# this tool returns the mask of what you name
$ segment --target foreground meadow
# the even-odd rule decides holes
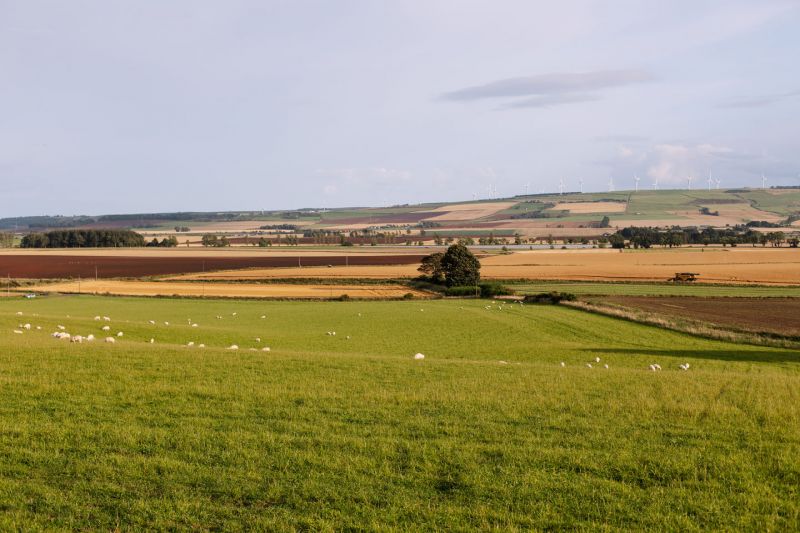
[[[481,301],[372,302],[284,302],[169,300],[74,296],[0,301],[0,529],[336,529],[603,528],[792,530],[800,525],[800,352],[715,342],[559,307],[494,305]],[[103,336],[124,332],[115,343],[71,344],[49,336],[60,325],[73,334]],[[111,317],[110,322],[92,320],[97,315]],[[658,362],[661,372],[647,370]]]

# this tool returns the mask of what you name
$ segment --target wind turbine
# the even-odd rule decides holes
[[[711,170],[709,170],[709,175],[707,180],[708,190],[709,191],[711,191],[712,187],[712,181]]]
[[[559,194],[562,195],[563,195],[564,189],[564,182],[563,178],[561,178],[559,184]]]
[[[634,176],[635,186],[635,192],[638,192],[639,188],[639,183],[640,179],[637,174]]]
[[[656,177],[655,176],[652,184],[653,190],[657,190],[659,189],[658,182],[658,178]]]
[[[580,178],[579,181],[579,191],[582,195],[583,191],[583,178]]]
[[[525,184],[525,196],[528,196],[529,192],[530,181]]]
[[[613,176],[609,178],[608,187],[608,191],[613,193],[614,189]]]
[[[766,189],[766,183],[767,179],[763,173],[762,174],[761,180],[762,182],[762,189]]]
[[[687,177],[687,181],[688,189],[691,190],[691,184],[694,178],[690,175],[688,176]]]
[[[720,186],[721,180],[718,178],[715,179],[716,189],[718,190]]]

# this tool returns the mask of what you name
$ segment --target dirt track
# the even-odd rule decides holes
[[[632,308],[679,318],[698,320],[722,326],[726,326],[749,331],[775,333],[790,336],[800,336],[800,299],[786,298],[772,298],[766,299],[744,298],[653,297],[615,296],[598,299],[604,303],[612,303]]]
[[[399,298],[409,293],[422,298],[429,297],[425,293],[397,285],[316,285],[217,283],[168,282],[155,282],[105,280],[97,281],[59,283],[39,286],[27,289],[39,292],[58,292],[65,293],[130,295],[135,296],[188,296],[270,298],[305,298],[324,299],[335,298],[345,294],[352,298],[366,299],[389,298]]]

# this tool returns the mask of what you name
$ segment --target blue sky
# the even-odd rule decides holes
[[[641,176],[641,186],[684,187],[687,175],[695,176],[695,187],[704,186],[709,172],[725,186],[756,186],[763,172],[771,185],[800,184],[800,2],[794,1],[470,1],[206,1],[0,1],[0,216],[384,205],[486,197],[491,184],[500,196],[556,190],[562,178],[567,189],[605,190],[611,177],[617,189],[633,188],[633,175]]]

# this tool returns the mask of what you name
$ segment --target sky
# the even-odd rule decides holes
[[[579,0],[546,1],[462,0],[275,0],[95,0],[0,0],[0,216],[282,209],[410,204],[558,191],[562,179],[566,190],[633,189],[636,175],[642,188],[684,188],[690,175],[693,188],[707,187],[708,174],[723,187],[760,186],[762,173],[770,185],[800,185],[800,0],[703,1]]]

